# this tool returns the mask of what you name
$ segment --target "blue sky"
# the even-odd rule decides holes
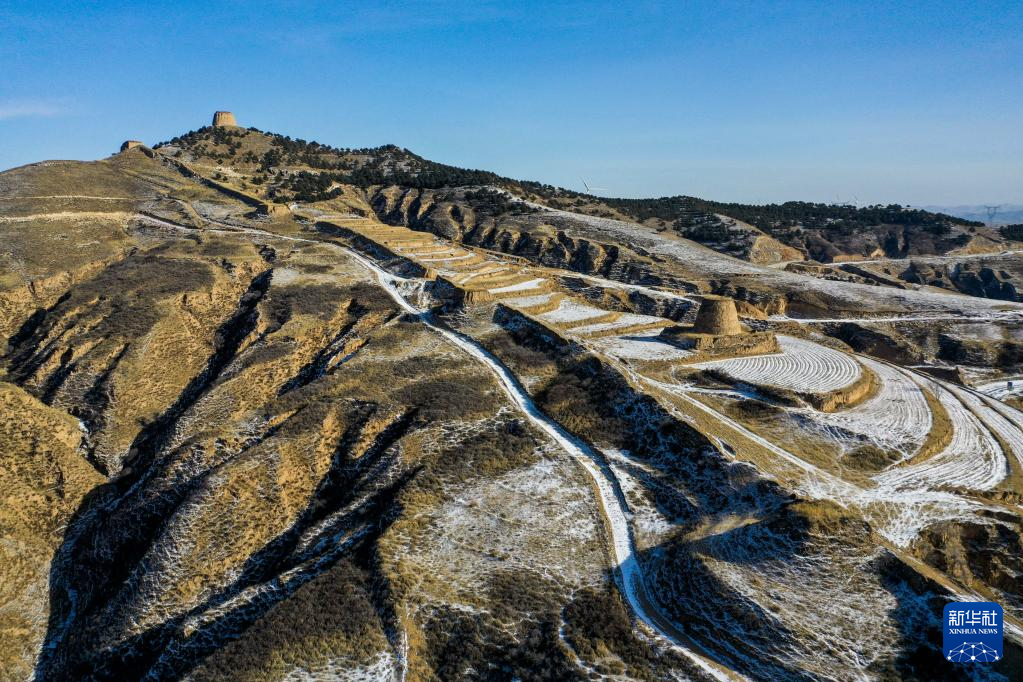
[[[214,109],[232,109],[241,124],[347,147],[396,143],[434,160],[581,189],[580,176],[618,196],[694,195],[713,199],[758,202],[792,199],[950,205],[1023,201],[1023,7],[1021,2],[566,2],[137,2],[5,2],[0,3],[0,169],[49,158],[101,159],[128,137],[153,143],[207,124]]]

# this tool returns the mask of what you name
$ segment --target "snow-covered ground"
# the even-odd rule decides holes
[[[1023,466],[1023,429],[1021,429],[1021,420],[1015,417],[1022,416],[1019,412],[1010,407],[991,405],[974,392],[950,386],[950,390],[975,414],[990,431],[997,435],[1000,440],[1009,451],[1004,454],[1008,457],[1014,457],[1019,465]]]
[[[858,508],[879,533],[898,546],[908,546],[927,525],[947,519],[977,519],[985,504],[949,491],[954,486],[988,489],[1007,475],[1005,456],[993,430],[1018,458],[1023,440],[1020,421],[971,394],[942,384],[935,391],[956,427],[952,443],[945,451],[918,465],[896,466],[878,476],[873,487],[858,485],[828,473],[747,430],[746,435],[802,470],[804,476],[792,488],[802,496],[834,500],[843,506]],[[636,499],[638,480],[616,460],[610,468],[602,467],[589,448],[538,412],[501,364],[488,362],[487,354],[456,343],[491,367],[526,415],[581,463],[594,480],[610,529],[622,592],[641,620],[666,637],[684,645],[685,639],[673,635],[673,627],[648,601],[642,571],[636,563],[630,520],[648,532],[662,531],[667,519],[634,513],[626,499]],[[879,396],[848,412],[821,416],[824,427],[861,436],[883,448],[897,448],[905,454],[923,439],[931,420],[919,383],[933,380],[864,358],[864,362],[882,381]],[[798,379],[789,388],[822,391],[849,385],[860,373],[860,367],[851,356],[808,342],[782,337],[783,352],[772,357],[788,357],[781,367],[754,369],[753,374],[786,376],[792,370]],[[587,344],[618,358],[678,358],[686,353],[649,336],[587,340]],[[841,590],[848,569],[829,572],[826,566],[813,566],[784,589],[795,593],[806,576],[834,575],[837,581],[829,590]],[[547,315],[572,322],[607,313],[601,309],[576,304]],[[712,675],[719,675],[719,670],[685,647],[682,652]],[[843,641],[850,635],[846,631],[830,633],[824,640]],[[737,582],[727,579],[733,589],[742,594],[744,577],[736,576]],[[987,310],[980,315],[1011,316],[1019,313]],[[858,651],[854,639],[840,649]],[[939,305],[932,319],[946,319]],[[862,557],[855,556],[850,571],[861,565]],[[534,305],[550,299],[545,297],[523,297],[535,299]],[[915,469],[915,476],[905,477],[901,471]],[[724,423],[741,426],[717,413]]]
[[[471,282],[477,278],[482,277],[503,271],[510,270],[506,265],[490,261],[487,261],[476,264],[471,272],[460,273],[458,277],[458,282],[467,283]]]
[[[847,354],[810,341],[787,336],[779,335],[780,353],[694,363],[694,367],[702,369],[719,369],[736,380],[756,385],[763,385],[803,392],[821,393],[840,389],[856,381],[861,373],[861,368],[856,359]]]
[[[470,598],[487,586],[493,570],[493,558],[500,558],[503,568],[556,575],[560,584],[576,589],[599,582],[603,550],[602,531],[590,490],[580,478],[578,469],[552,444],[536,464],[516,469],[492,479],[483,479],[470,487],[453,490],[449,498],[429,513],[431,531],[425,543],[411,542],[405,559],[421,571],[441,581],[457,595]]]
[[[892,651],[879,643],[905,641],[904,628],[921,628],[933,618],[926,600],[907,587],[892,584],[878,573],[875,563],[885,552],[877,547],[872,554],[860,547],[819,537],[798,545],[786,536],[772,531],[768,524],[758,523],[696,541],[686,590],[680,585],[672,595],[680,600],[686,610],[699,611],[704,618],[694,625],[703,638],[727,648],[735,659],[744,660],[756,679],[875,680],[879,677],[869,667],[890,659]],[[740,604],[752,615],[744,619],[734,604]],[[800,677],[785,674],[798,669]]]
[[[453,255],[441,255],[435,256],[431,255],[425,256],[416,256],[417,260],[424,263],[450,263],[465,260],[472,258],[475,254],[469,253]]]
[[[991,322],[969,322],[955,326],[955,332],[958,336],[975,340],[980,340],[998,342],[1006,340],[1006,328],[1002,325]]]
[[[510,285],[489,289],[490,293],[495,294],[511,292],[524,291],[539,288],[547,281],[541,278],[532,279]]]
[[[597,490],[601,508],[606,518],[616,566],[616,577],[625,598],[638,618],[672,647],[708,675],[723,682],[730,679],[722,670],[684,644],[681,632],[676,632],[673,624],[651,605],[640,564],[636,559],[634,541],[623,496],[612,471],[600,465],[600,456],[583,441],[569,433],[559,424],[545,415],[535,404],[508,368],[476,341],[435,324],[429,314],[418,310],[406,301],[393,284],[397,278],[360,254],[344,247],[337,247],[375,274],[376,278],[399,306],[418,315],[419,319],[452,343],[488,367],[512,401],[531,422],[550,437],[582,466],[592,480]]]
[[[645,325],[662,323],[666,326],[669,322],[659,317],[630,313],[624,313],[614,321],[581,326],[573,328],[573,333],[580,334],[587,334],[610,331],[614,329],[633,327],[639,325]]]
[[[393,248],[394,251],[410,257],[416,257],[440,254],[450,254],[453,250],[452,245],[436,241],[418,243],[413,246],[397,246]]]
[[[977,385],[977,390],[992,397],[1002,400],[1009,397],[1018,396],[1023,396],[1023,376],[1017,376]]]
[[[983,423],[995,428],[1008,443],[1018,442],[1007,434],[1020,425],[975,397],[941,389],[941,399],[954,422],[959,440],[926,463],[920,481],[906,481],[893,473],[887,480],[880,476],[875,488],[862,488],[819,470],[797,456],[749,432],[769,449],[792,462],[799,462],[806,479],[795,489],[806,496],[833,499],[843,505],[860,507],[880,533],[901,546],[909,545],[923,527],[938,519],[971,517],[981,505],[935,487],[949,485],[992,486],[1005,475],[1004,456],[999,464],[1000,447]],[[642,514],[637,518],[626,499],[634,499],[639,482],[616,460],[611,467],[602,466],[599,455],[540,411],[507,368],[472,339],[439,326],[420,307],[407,302],[404,282],[351,250],[335,246],[372,271],[397,304],[435,330],[439,336],[487,366],[522,413],[586,470],[597,490],[599,503],[606,516],[622,594],[643,623],[676,645],[679,651],[710,675],[723,679],[721,671],[686,646],[649,600],[643,572],[636,559],[631,520],[656,533],[667,520]],[[714,569],[733,592],[759,598],[763,592],[762,581],[779,594],[796,594],[791,605],[780,604],[777,616],[782,622],[794,612],[801,612],[799,595],[815,591],[804,589],[807,575],[821,582],[821,592],[839,592],[863,577],[850,573],[863,565],[860,555],[829,565],[830,554],[805,559],[812,564],[788,577],[789,566],[779,563],[775,571],[769,564],[761,576],[745,565],[742,557],[728,554],[743,548],[721,548],[719,559],[724,563]],[[879,397],[836,417],[835,428],[866,435],[873,423],[880,443],[913,442],[921,433],[911,425],[921,408],[919,388],[909,376],[881,363],[863,361],[882,378],[881,392],[893,407],[887,412]],[[787,358],[780,366],[750,369],[754,376],[785,376],[794,371],[795,390],[829,390],[850,384],[861,373],[858,363],[850,356],[810,342],[782,336],[783,353],[762,357]],[[620,358],[671,359],[685,356],[686,352],[649,336],[592,340],[587,344]],[[843,651],[859,651],[856,633],[833,618],[821,632],[822,646],[836,646]],[[499,481],[516,494],[527,493],[550,476],[542,465],[522,479]],[[603,310],[571,302],[571,306],[550,322],[577,321],[607,313]],[[454,507],[444,510],[445,523],[462,524],[459,514],[470,501],[459,499]],[[840,600],[836,611],[853,619],[863,604]],[[871,606],[886,598],[884,590],[874,590]],[[976,411],[987,408],[982,424],[963,403]],[[806,602],[806,612],[814,614],[816,602]],[[850,594],[874,588],[857,586]],[[869,656],[854,663],[865,664]]]
[[[702,411],[778,458],[780,466],[786,477],[796,476],[790,487],[808,499],[828,499],[842,506],[859,508],[877,532],[898,546],[907,547],[925,527],[939,521],[977,519],[976,515],[985,505],[944,489],[957,486],[985,489],[995,486],[1006,474],[1006,461],[998,443],[987,429],[944,384],[928,378],[913,374],[914,381],[928,382],[945,407],[956,430],[952,443],[941,453],[917,465],[892,467],[875,477],[872,486],[863,486],[825,470],[800,457],[798,453],[777,445],[728,416],[689,395],[686,385],[661,382],[643,376],[628,367],[619,367],[638,382],[673,394],[691,409]],[[1015,428],[1023,439],[1023,414],[1018,422],[1008,417],[999,425],[1005,429]],[[900,381],[895,391],[912,395],[911,389]],[[669,408],[679,418],[685,419],[685,415]],[[996,410],[990,409],[984,413],[987,419]],[[763,473],[772,477],[771,471],[762,469]]]
[[[584,305],[574,300],[567,298],[561,301],[559,307],[554,310],[536,316],[546,322],[555,324],[562,323],[578,322],[582,320],[599,317],[606,315],[609,311]]]
[[[777,290],[802,290],[819,293],[851,305],[860,306],[868,310],[877,308],[879,295],[883,295],[883,305],[892,310],[968,315],[977,319],[987,319],[1007,310],[1023,312],[1023,305],[993,300],[929,291],[902,290],[855,283],[832,281],[757,265],[722,254],[668,232],[660,233],[635,223],[570,212],[524,201],[509,194],[512,198],[542,210],[535,219],[573,230],[577,233],[639,248],[675,262],[683,269],[719,276],[755,276],[756,280]]]
[[[945,451],[918,465],[895,467],[879,475],[874,488],[863,488],[834,476],[760,436],[728,417],[685,394],[683,387],[638,379],[676,393],[694,409],[704,411],[804,473],[795,490],[811,499],[831,499],[843,505],[860,507],[880,533],[899,546],[907,546],[928,524],[947,519],[971,519],[983,505],[940,488],[962,485],[983,489],[992,487],[1006,475],[1006,461],[997,442],[981,421],[949,390],[934,389],[956,427],[953,443]],[[407,284],[360,254],[340,246],[330,244],[373,272],[398,305],[424,321],[450,342],[489,366],[510,396],[531,421],[553,438],[588,469],[601,492],[601,500],[610,521],[625,595],[642,619],[671,640],[675,639],[661,616],[643,604],[642,576],[635,562],[624,503],[616,495],[614,473],[602,471],[592,450],[541,413],[507,369],[472,340],[433,324],[428,315],[407,301],[399,285]],[[606,343],[613,357],[626,357],[631,353],[643,359],[669,359],[686,352],[646,336],[594,340],[588,344],[599,350]],[[987,405],[983,414],[987,422],[996,424],[1006,442],[1018,442],[1009,430],[1023,430],[1023,415],[1003,405],[1004,411]],[[319,240],[279,235],[256,229],[232,227],[228,230],[208,230],[214,232],[253,234],[259,237],[323,245]],[[826,352],[825,366],[835,366],[845,354],[794,338],[795,346],[806,343],[812,352]],[[185,229],[179,226],[145,217],[144,221],[175,230]],[[949,385],[914,374],[918,381],[930,381],[943,388]],[[638,378],[637,374],[624,365],[620,369]],[[847,366],[850,381],[856,376]],[[600,309],[590,308],[593,313],[605,313]],[[785,336],[778,339],[788,346]]]
[[[980,319],[987,321],[1003,323],[1010,323],[1023,320],[1023,311],[1017,310],[996,310],[985,312],[981,314],[945,314],[929,312],[893,315],[886,315],[866,314],[853,317],[840,317],[836,318],[816,317],[809,318],[793,317],[785,314],[773,315],[768,319],[773,322],[792,322],[803,324],[862,322],[882,323],[903,322],[968,322]]]
[[[293,668],[287,672],[280,678],[282,682],[387,682],[399,680],[401,676],[398,663],[394,655],[389,652],[382,652],[368,664],[356,667],[350,659],[329,660],[321,665],[313,667],[302,666]]]
[[[664,290],[649,286],[628,283],[587,274],[572,272],[568,277],[590,282],[601,287],[641,293],[656,299],[679,300],[686,301],[692,304],[697,304],[698,300],[670,290]]]
[[[646,335],[640,334],[626,336],[595,339],[588,341],[589,345],[609,355],[626,360],[681,360],[689,356],[691,352],[659,339],[656,334]]]
[[[506,299],[502,302],[513,306],[527,308],[544,304],[548,302],[554,296],[554,292],[548,292],[543,294]]]
[[[878,392],[874,397],[852,408],[831,413],[825,413],[809,408],[793,411],[801,413],[809,423],[817,424],[825,435],[846,449],[869,443],[883,450],[900,452],[903,460],[911,457],[926,439],[932,424],[932,415],[921,387],[911,376],[888,364],[863,357],[859,358],[878,378],[880,385]]]
[[[641,538],[648,538],[655,541],[668,535],[675,527],[671,519],[667,518],[647,497],[647,484],[641,478],[655,479],[657,474],[649,465],[630,457],[622,451],[610,449],[601,450],[619,483],[630,509],[630,519]]]
[[[854,261],[854,265],[881,263],[885,265],[907,267],[912,263],[937,264],[956,263],[964,260],[983,259],[994,259],[1009,256],[1023,255],[1023,250],[1006,250],[999,252],[975,253],[962,253],[939,256],[935,255],[919,255],[904,259],[888,258],[869,259]]]
[[[909,489],[944,486],[953,486],[987,490],[998,484],[1007,474],[1007,462],[998,442],[989,429],[967,406],[975,409],[989,421],[998,416],[973,396],[950,385],[930,381],[931,386],[953,425],[953,439],[942,452],[920,463],[893,467],[873,477],[880,488]]]

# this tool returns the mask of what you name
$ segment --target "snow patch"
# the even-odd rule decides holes
[[[524,291],[538,288],[544,284],[545,280],[541,278],[537,278],[514,284],[491,289],[488,291],[495,294],[500,293],[520,291]]]
[[[681,360],[688,357],[691,353],[672,344],[659,340],[657,336],[631,335],[627,336],[599,339],[595,339],[590,343],[600,350],[621,359],[650,360]]]
[[[608,311],[584,305],[570,299],[566,299],[562,301],[557,309],[538,315],[539,318],[545,321],[555,323],[574,322],[595,317],[606,315]]]
[[[665,322],[664,318],[631,313],[624,313],[615,321],[593,324],[574,328],[572,333],[584,334],[612,330],[616,328],[625,328],[639,325],[661,323]]]
[[[369,663],[365,665],[353,665],[352,661],[347,659],[331,659],[320,666],[309,668],[303,666],[292,668],[281,677],[282,682],[380,682],[391,681],[399,679],[397,663],[394,656],[388,652],[381,652]]]

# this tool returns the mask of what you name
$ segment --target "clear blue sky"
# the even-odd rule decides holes
[[[620,197],[689,194],[715,199],[760,202],[792,199],[929,204],[1023,202],[1023,2],[768,2],[381,2],[67,2],[6,0],[0,4],[0,169],[49,158],[91,159],[106,156],[128,137],[153,143],[207,124],[215,108],[233,110],[240,124],[347,147],[396,143],[434,160],[578,188],[580,176]]]

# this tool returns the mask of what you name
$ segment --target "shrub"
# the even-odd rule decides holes
[[[1000,229],[1000,233],[1004,238],[1016,241],[1023,241],[1023,224],[1012,224],[1003,226]]]

